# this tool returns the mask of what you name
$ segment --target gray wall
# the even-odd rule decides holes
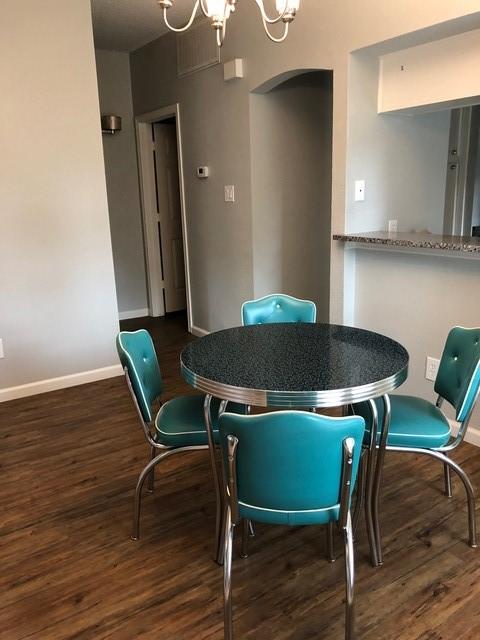
[[[125,53],[96,50],[96,60],[101,114],[113,114],[122,116],[122,131],[114,135],[103,135],[103,145],[115,276],[119,313],[142,314],[148,309],[143,238],[133,108],[131,88],[129,55]]]
[[[399,231],[416,231],[427,230],[433,233],[442,233],[450,124],[450,110],[418,115],[377,115],[378,76],[378,57],[374,55],[357,54],[351,56],[349,94],[350,104],[348,154],[347,228],[350,232],[388,230],[388,220],[397,219]],[[364,202],[354,202],[354,183],[356,179],[366,179],[366,198]]]
[[[433,231],[441,228],[448,133],[448,115],[442,113],[424,117],[378,116],[369,108],[376,103],[375,66],[357,68],[351,52],[378,43],[393,39],[391,51],[478,26],[480,15],[469,2],[450,3],[446,0],[422,3],[421,10],[416,0],[405,0],[400,13],[382,1],[361,2],[348,0],[344,3],[303,3],[286,43],[279,46],[266,41],[255,6],[242,5],[232,18],[221,58],[226,61],[238,56],[246,60],[246,79],[224,84],[221,67],[213,67],[178,80],[175,70],[175,37],[170,34],[134,53],[131,60],[135,112],[140,113],[179,101],[182,112],[183,137],[190,239],[195,252],[192,262],[193,322],[209,331],[238,323],[238,310],[243,300],[254,293],[254,277],[252,187],[250,93],[275,77],[301,70],[333,69],[332,232],[337,233],[349,229],[366,230],[384,227],[387,220],[397,218],[401,228],[428,228]],[[389,253],[376,263],[398,283],[395,289],[378,288],[375,270],[361,269],[361,255],[355,260],[346,258],[342,243],[331,243],[330,280],[330,319],[335,322],[350,322],[403,338],[412,356],[412,387],[423,378],[423,362],[428,349],[408,332],[411,320],[410,300],[416,299],[416,279]],[[418,326],[438,345],[442,345],[446,334],[444,321],[437,321],[446,304],[442,280],[443,271],[439,259],[425,259],[426,282],[435,283],[428,310],[419,306]],[[457,272],[457,288],[465,292],[472,284],[470,263],[446,263]],[[354,178],[367,179],[367,200],[360,206],[351,202]],[[223,184],[237,184],[239,199],[234,207],[223,204]],[[455,309],[458,324],[471,324],[472,295],[465,304]],[[212,179],[199,184],[193,173],[196,164],[211,164]],[[394,295],[398,296],[395,319],[382,312],[380,301],[387,303]],[[365,292],[376,300],[369,307]],[[429,395],[423,383],[418,391]],[[399,36],[410,32],[408,42]],[[365,149],[373,149],[376,153],[365,155]],[[467,20],[460,16],[472,13]]]
[[[113,337],[118,329],[114,279],[101,141],[97,87],[89,0],[46,0],[40,3],[34,0],[3,0],[0,22],[0,75],[4,89],[0,106],[2,128],[0,164],[0,191],[2,226],[0,237],[0,335],[4,340],[6,358],[0,360],[0,389],[117,364]]]
[[[347,228],[352,231],[386,230],[389,219],[397,219],[399,231],[428,230],[434,233],[442,233],[450,119],[450,111],[413,115],[377,115],[377,58],[363,53],[351,57],[349,130],[347,170],[349,189],[347,196]],[[433,383],[425,379],[426,356],[440,357],[448,332],[453,325],[479,326],[479,299],[471,293],[480,286],[479,262],[475,260],[449,258],[432,255],[398,254],[391,251],[358,250],[349,257],[354,262],[344,285],[352,306],[352,315],[349,320],[357,326],[371,329],[393,337],[406,346],[410,355],[409,377],[399,392],[421,395],[428,399],[433,399]],[[356,178],[366,178],[366,202],[353,203],[353,183]],[[478,411],[473,423],[478,427],[480,420]]]
[[[275,292],[281,292],[316,301],[319,321],[329,321],[330,246],[331,228],[331,147],[332,123],[332,78],[329,72],[312,72],[287,80],[265,94],[251,94],[252,213],[253,217],[254,283],[254,296],[258,297]]]
[[[246,61],[246,78],[225,84],[220,65],[178,79],[176,72],[176,38],[170,33],[133,53],[131,57],[133,95],[135,114],[150,111],[179,101],[182,117],[188,228],[191,247],[193,323],[203,329],[212,330],[238,323],[238,310],[243,300],[253,295],[253,242],[250,146],[250,93],[274,77],[298,70],[334,69],[334,95],[332,169],[332,232],[342,232],[345,228],[348,73],[349,75],[350,51],[450,20],[433,34],[418,32],[410,41],[410,45],[424,38],[448,35],[455,30],[478,24],[480,12],[473,13],[471,20],[452,21],[472,12],[472,4],[465,0],[453,5],[446,0],[424,3],[421,12],[416,0],[405,0],[400,14],[380,0],[365,2],[347,0],[341,4],[329,2],[303,3],[287,40],[281,46],[269,42],[264,34],[257,10],[253,3],[244,3],[229,21],[229,31],[221,54],[223,62],[238,57]],[[331,255],[330,297],[330,318],[342,322],[344,306],[344,251],[338,243],[333,243]],[[238,202],[233,206],[223,202],[223,184],[236,184]],[[194,177],[195,165],[210,164],[212,171],[211,179],[201,182]]]
[[[89,0],[3,1],[0,25],[1,75],[5,89],[0,106],[3,127],[0,181],[3,226],[0,241],[1,337],[5,338],[6,358],[0,361],[0,386],[7,386],[117,364],[112,338],[117,330],[117,313],[100,132]],[[170,34],[132,55],[136,114],[179,102],[183,125],[189,231],[192,242],[192,271],[195,322],[210,330],[238,322],[240,302],[253,293],[253,271],[249,104],[249,93],[273,77],[298,69],[334,69],[334,93],[332,191],[332,231],[345,230],[348,77],[350,51],[414,31],[410,44],[463,29],[478,28],[480,13],[473,0],[430,0],[419,5],[418,0],[403,0],[401,13],[382,0],[304,3],[287,41],[279,47],[266,40],[254,3],[244,3],[232,18],[222,60],[243,57],[246,61],[247,77],[225,85],[220,66],[177,80],[175,37]],[[344,300],[344,252],[339,243],[332,243],[330,313],[333,320],[342,321]],[[237,184],[237,204],[223,204],[223,184]],[[211,164],[212,179],[203,183],[194,177],[197,164]],[[405,278],[405,299],[414,284]],[[24,126],[34,118],[41,126]],[[469,282],[460,272],[459,280]]]
[[[477,293],[480,281],[478,260],[392,253],[377,251],[359,250],[356,262],[356,288],[355,293],[356,305],[355,322],[358,326],[370,328],[393,337],[406,346],[410,355],[409,378],[398,392],[420,395],[430,400],[434,398],[433,383],[425,379],[426,356],[440,358],[447,335],[451,327],[458,325],[470,327],[479,326],[479,305]],[[472,426],[480,427],[480,406],[472,421]]]
[[[201,329],[214,330],[239,324],[240,302],[251,297],[253,291],[251,206],[249,152],[249,97],[245,81],[224,83],[222,67],[218,66],[177,79],[176,64],[176,37],[172,34],[168,34],[131,55],[133,97],[135,114],[140,114],[179,102],[184,164],[186,216],[190,252],[193,325]],[[224,203],[224,185],[235,184],[235,203]],[[196,178],[196,166],[210,166],[210,176],[206,181]]]

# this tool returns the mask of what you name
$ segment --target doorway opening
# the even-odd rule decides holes
[[[179,105],[176,104],[136,117],[136,127],[146,264],[149,316],[158,317],[187,310],[188,331],[192,328],[188,248],[183,170]]]
[[[251,95],[251,140],[254,279],[254,297],[279,292],[314,301],[317,306],[317,317],[320,322],[328,322],[330,310],[330,281],[332,150],[333,72],[326,70],[296,70],[276,77],[256,89]]]
[[[447,176],[446,183],[444,220],[444,231],[445,235],[470,236],[480,236],[480,104],[453,109],[451,113]]]

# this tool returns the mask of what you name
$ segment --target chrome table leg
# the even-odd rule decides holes
[[[155,473],[155,468],[153,467],[148,477],[147,485],[147,489],[149,493],[153,493],[154,489]],[[153,460],[156,456],[158,451],[154,448],[156,447],[151,446],[151,455],[150,460]]]
[[[218,564],[222,564],[223,552],[221,545],[223,537],[222,532],[223,517],[224,507],[222,497],[222,492],[220,486],[220,480],[217,465],[211,415],[211,406],[212,396],[206,394],[204,404],[204,418],[209,448],[210,460],[215,491],[216,505],[216,521],[215,528],[214,551],[213,555],[215,560]]]
[[[353,533],[355,539],[358,528],[359,520],[363,505],[364,500],[365,488],[365,462],[364,458],[368,454],[362,451],[359,463],[359,469],[357,477],[357,481],[356,498],[355,507],[353,517],[352,525]]]
[[[250,522],[246,519],[242,519],[242,540],[241,551],[240,555],[243,559],[248,557],[248,546],[249,530],[249,526]]]
[[[450,468],[448,464],[444,464],[444,477],[445,495],[450,498],[452,497],[452,490],[451,477]],[[445,453],[445,454],[448,458],[448,454]]]
[[[391,405],[389,396],[385,394],[382,398],[383,406],[383,417],[380,440],[377,453],[376,459],[373,494],[372,509],[375,536],[375,540],[377,551],[377,565],[383,564],[381,540],[379,520],[379,510],[378,508],[380,487],[389,429],[391,413]]]
[[[374,399],[368,401],[372,417],[370,439],[367,462],[366,479],[365,513],[367,533],[369,542],[371,559],[372,566],[376,567],[379,564],[378,559],[375,532],[373,514],[373,496],[375,468],[376,445],[378,426],[378,412]]]
[[[334,536],[334,529],[333,522],[329,522],[326,528],[327,548],[327,558],[330,563],[335,562],[336,558],[335,559]]]

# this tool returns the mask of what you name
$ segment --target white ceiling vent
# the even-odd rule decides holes
[[[209,20],[200,20],[184,33],[177,34],[177,62],[178,76],[182,76],[220,63],[220,50],[217,46],[214,33]]]

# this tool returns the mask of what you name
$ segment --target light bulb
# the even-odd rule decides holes
[[[277,12],[281,14],[285,11],[289,13],[296,12],[299,8],[300,4],[300,0],[276,0],[276,6]]]
[[[223,20],[225,14],[225,10],[226,0],[206,0],[206,5],[209,15],[215,18]]]

